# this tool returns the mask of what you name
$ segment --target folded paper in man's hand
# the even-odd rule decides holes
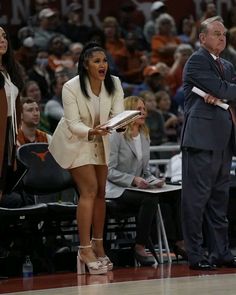
[[[100,126],[103,127],[104,127],[110,130],[116,130],[116,129],[125,127],[128,124],[136,120],[141,114],[141,112],[140,111],[132,110],[126,110],[112,118],[105,123]]]
[[[192,93],[193,92],[204,98],[205,95],[207,95],[207,93],[198,88],[194,86],[192,89]],[[219,101],[215,104],[225,110],[227,110],[229,107],[229,105],[220,101]]]

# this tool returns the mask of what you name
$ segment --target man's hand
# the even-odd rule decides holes
[[[205,103],[212,104],[212,105],[216,105],[217,103],[221,102],[221,100],[209,94],[208,94],[204,96],[204,99]]]

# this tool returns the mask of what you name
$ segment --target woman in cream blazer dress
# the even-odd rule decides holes
[[[69,170],[78,189],[80,196],[77,211],[77,219],[80,244],[78,253],[77,264],[78,274],[84,273],[84,268],[86,264],[90,274],[102,274],[112,269],[113,264],[105,254],[103,246],[103,230],[105,218],[105,187],[107,175],[107,166],[110,150],[107,130],[100,125],[124,110],[123,99],[124,95],[119,78],[110,75],[107,60],[104,50],[96,44],[92,43],[86,45],[81,54],[79,62],[79,75],[73,78],[64,84],[62,91],[62,97],[64,109],[64,116],[60,121],[53,135],[49,149],[51,153],[60,166]],[[92,242],[90,242],[90,237],[92,227]]]

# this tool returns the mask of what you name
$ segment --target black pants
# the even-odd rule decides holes
[[[112,200],[118,203],[124,210],[128,212],[132,211],[133,212],[137,212],[136,244],[146,245],[148,244],[152,229],[152,225],[155,219],[155,215],[157,211],[158,205],[158,201],[159,201],[158,197],[153,194],[129,190],[125,190],[123,194],[118,198]]]

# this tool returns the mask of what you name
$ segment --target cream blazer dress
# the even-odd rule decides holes
[[[62,91],[62,96],[64,111],[64,115],[61,119],[53,135],[49,146],[49,150],[59,165],[64,168],[69,169],[89,164],[99,164],[103,163],[107,165],[108,163],[110,151],[108,135],[104,136],[99,139],[88,140],[88,131],[94,127],[95,113],[94,105],[92,100],[84,96],[81,90],[79,76],[76,76],[64,84]],[[100,104],[100,124],[104,123],[111,118],[124,110],[124,93],[120,81],[118,77],[112,76],[115,84],[115,91],[113,95],[109,95],[106,90],[103,82],[99,96]],[[90,84],[87,78],[86,83],[89,97],[95,96],[94,95],[91,90]]]

